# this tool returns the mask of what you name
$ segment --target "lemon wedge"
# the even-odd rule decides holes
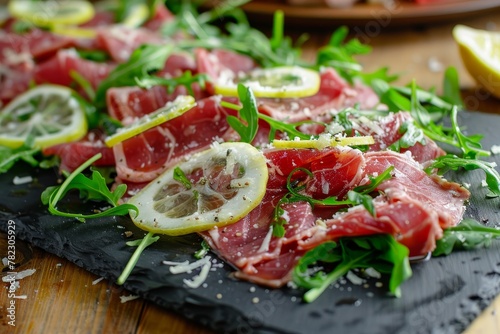
[[[28,136],[33,136],[35,148],[43,148],[80,139],[87,133],[87,121],[84,110],[79,101],[75,96],[73,91],[67,87],[54,85],[39,85],[18,96],[0,111],[0,145],[15,148],[20,146],[27,140]]]
[[[137,206],[139,212],[136,217],[131,211],[131,218],[138,227],[156,233],[171,235],[180,235],[207,230],[216,226],[222,226],[237,222],[245,216],[260,203],[265,193],[268,177],[268,173],[265,156],[250,144],[240,142],[215,144],[209,149],[191,156],[187,161],[181,163],[176,167],[167,170],[129,200],[129,203]],[[183,181],[175,176],[181,174]]]
[[[88,21],[94,17],[95,13],[93,5],[89,2],[84,0],[76,0],[46,1],[48,2],[25,0],[11,0],[8,6],[9,12],[13,17],[26,20],[37,26],[42,27],[49,28],[53,26],[76,25],[84,23]]]
[[[482,86],[496,97],[500,98],[500,33],[491,32],[483,30],[474,29],[463,25],[456,25],[453,30],[453,36],[459,47],[460,54],[465,67],[478,84]]]
[[[105,143],[109,148],[125,140],[133,137],[147,130],[166,122],[183,114],[192,108],[196,105],[195,99],[191,96],[178,96],[175,100],[166,104],[165,107],[159,109],[152,113],[139,118],[134,122],[129,125],[119,129],[115,134],[106,137]]]
[[[371,145],[375,143],[372,136],[343,137],[320,136],[318,139],[304,140],[274,140],[272,143],[275,148],[288,149],[286,148],[303,149],[323,149],[327,147],[340,146],[354,146]]]
[[[255,97],[281,98],[297,98],[311,96],[318,92],[320,85],[320,77],[318,72],[313,70],[296,66],[285,66],[279,67],[254,70],[235,78],[233,73],[223,72],[214,86],[215,93],[225,96],[238,96],[237,89],[238,82],[252,89]]]

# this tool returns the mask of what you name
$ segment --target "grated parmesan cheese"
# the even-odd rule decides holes
[[[500,154],[500,145],[493,145],[490,150],[491,150],[492,154]]]
[[[203,284],[208,276],[208,274],[211,268],[211,262],[208,260],[202,267],[199,275],[198,275],[194,277],[190,280],[186,279],[183,280],[184,284],[190,288],[197,288]]]
[[[10,282],[12,277],[15,280],[20,280],[26,277],[33,275],[36,271],[36,269],[26,269],[26,270],[14,273],[11,275],[9,275],[2,277],[2,281],[5,282]]]
[[[30,183],[34,180],[33,179],[31,176],[27,176],[21,177],[15,176],[13,180],[13,184],[16,185],[20,185]]]
[[[126,302],[134,300],[139,298],[139,296],[135,295],[130,295],[126,296],[120,296],[120,302],[122,303],[126,303]]]

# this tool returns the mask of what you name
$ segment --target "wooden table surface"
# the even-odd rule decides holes
[[[63,259],[36,248],[32,248],[18,240],[16,246],[19,254],[21,248],[30,260],[15,270],[36,269],[33,275],[21,279],[16,294],[25,298],[16,300],[16,328],[8,326],[8,283],[3,283],[0,292],[0,333],[133,333],[208,334],[212,332],[141,299],[137,299],[122,303],[120,298],[131,294],[107,280],[98,281],[98,277]],[[444,68],[455,65],[459,72],[467,109],[493,112],[500,112],[500,101],[496,100],[477,87],[462,65],[451,32],[454,25],[460,23],[483,29],[500,30],[500,11],[494,11],[485,15],[443,23],[427,27],[411,27],[385,30],[375,34],[358,35],[362,41],[375,47],[370,55],[358,58],[369,72],[383,66],[389,66],[392,73],[401,73],[399,83],[404,84],[415,78],[420,86],[427,88],[435,87],[440,91]],[[470,326],[466,333],[500,333],[500,297]],[[316,48],[325,44],[329,36],[323,32],[311,32],[311,37],[305,48],[304,58],[313,58]],[[6,235],[0,236],[0,258],[7,256]]]

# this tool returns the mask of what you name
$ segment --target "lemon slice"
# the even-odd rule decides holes
[[[166,104],[165,107],[159,109],[152,113],[139,118],[131,124],[122,128],[119,128],[116,133],[106,138],[105,142],[108,147],[111,147],[125,140],[133,137],[147,130],[166,122],[183,114],[192,108],[196,105],[195,99],[191,96],[178,96],[175,100]]]
[[[459,47],[460,54],[463,62],[466,68],[473,78],[482,86],[496,97],[500,98],[500,87],[497,82],[500,82],[500,33],[490,32],[482,30],[473,29],[462,25],[456,25],[453,30],[453,36]]]
[[[50,27],[58,25],[77,25],[89,21],[95,14],[94,7],[90,2],[83,0],[73,0],[49,1],[11,0],[8,6],[9,11],[13,17],[20,19],[24,19],[40,27]]]
[[[84,110],[72,90],[64,86],[50,85],[39,85],[20,95],[12,101],[0,111],[0,145],[15,148],[21,146],[27,139],[29,135],[34,137],[34,147],[43,148],[58,144],[77,140],[83,137],[87,131],[87,122]]]
[[[237,78],[234,77],[233,73],[221,73],[219,80],[215,84],[215,93],[226,96],[238,96],[237,89],[237,84],[240,83],[251,89],[256,97],[281,98],[295,98],[311,96],[318,92],[320,85],[320,77],[318,72],[308,69],[296,66],[279,67],[262,69],[256,69]]]
[[[135,224],[142,229],[157,233],[172,235],[179,235],[202,231],[218,226],[223,226],[236,222],[245,216],[261,202],[266,190],[268,175],[266,160],[262,153],[250,144],[239,142],[231,143],[214,144],[210,149],[191,156],[188,160],[166,171],[129,200],[129,203],[136,205],[139,210],[138,215],[132,218]],[[173,176],[181,171],[188,183],[179,181]]]
[[[285,148],[308,149],[308,148],[315,149],[323,149],[327,147],[340,146],[352,146],[371,145],[375,143],[375,142],[372,136],[343,137],[320,136],[318,139],[310,140],[274,140],[272,143],[275,148]]]

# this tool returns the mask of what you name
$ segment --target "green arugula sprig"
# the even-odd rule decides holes
[[[194,257],[197,259],[201,259],[205,257],[210,250],[210,247],[208,243],[204,240],[201,243],[201,248],[194,253]]]
[[[353,269],[372,268],[381,273],[390,275],[389,286],[389,291],[397,297],[401,296],[400,285],[412,275],[409,260],[409,252],[408,248],[400,244],[391,235],[375,235],[364,237],[342,238],[336,242],[331,241],[324,243],[309,251],[300,259],[293,272],[293,280],[298,286],[308,290],[304,295],[303,300],[309,303],[315,300],[324,292],[326,288]],[[334,267],[329,273],[322,270],[310,273],[310,268],[321,264]]]
[[[408,148],[413,146],[417,143],[426,144],[425,136],[422,130],[416,126],[413,121],[404,122],[398,130],[399,133],[402,134],[401,138],[389,146],[388,149],[398,152],[403,148]]]
[[[247,1],[235,1],[233,7],[228,1],[226,6],[215,7],[213,10],[198,14],[197,9],[193,6],[183,4],[178,8],[176,21],[165,27],[164,33],[170,36],[179,31],[192,35],[194,39],[185,39],[176,45],[182,49],[204,48],[209,49],[225,49],[249,56],[262,66],[267,67],[286,65],[292,65],[313,66],[300,58],[301,51],[300,46],[307,37],[305,35],[297,40],[296,44],[292,45],[292,40],[284,35],[284,16],[282,11],[275,11],[272,35],[269,39],[264,33],[250,26],[243,11],[235,6]],[[209,23],[216,20],[220,23],[224,18],[237,22],[228,22],[225,28],[226,34]]]
[[[178,166],[174,168],[173,177],[173,179],[182,184],[188,190],[192,188],[192,184],[180,167],[179,168]]]
[[[171,78],[164,78],[155,76],[147,75],[140,77],[135,78],[137,86],[142,88],[149,89],[154,86],[162,86],[166,87],[169,94],[173,93],[176,87],[180,86],[184,86],[187,90],[189,94],[194,95],[194,92],[192,86],[194,83],[198,83],[203,90],[205,87],[208,76],[205,74],[197,74],[193,76],[189,70],[177,77]]]
[[[373,203],[373,198],[371,195],[382,182],[391,178],[394,167],[392,165],[377,177],[369,176],[370,182],[364,185],[358,186],[347,192],[347,199],[339,200],[334,196],[319,200],[315,199],[299,192],[305,189],[305,184],[292,179],[296,173],[304,173],[309,177],[314,177],[314,174],[308,169],[300,167],[294,169],[287,177],[287,185],[288,193],[282,197],[275,208],[271,224],[273,227],[273,236],[278,237],[283,237],[286,233],[284,226],[287,222],[282,216],[284,215],[283,205],[295,202],[303,201],[309,203],[313,208],[315,205],[330,206],[351,206],[362,205],[374,218],[376,215],[375,207]]]
[[[439,174],[444,174],[449,171],[452,170],[456,171],[462,168],[469,171],[479,169],[485,173],[486,183],[490,192],[487,197],[496,197],[500,196],[500,174],[495,170],[496,164],[481,160],[466,158],[461,158],[452,154],[448,154],[437,158],[435,160],[426,170],[429,174],[434,169],[438,169]]]
[[[32,147],[33,139],[32,137],[29,137],[27,141],[21,146],[17,148],[12,148],[0,145],[0,173],[5,173],[13,167],[17,161],[24,161],[31,165],[31,166],[36,167],[39,163],[35,156],[40,153],[40,149]]]
[[[237,108],[240,119],[231,115],[227,116],[227,121],[232,128],[239,134],[242,142],[251,143],[257,134],[259,113],[257,107],[257,103],[254,95],[251,89],[240,83],[237,87],[238,96],[242,105],[241,107],[222,101],[221,105],[230,108]]]
[[[149,246],[155,242],[161,237],[153,235],[155,234],[149,231],[144,238],[132,241],[126,242],[126,246],[137,247],[126,265],[124,269],[118,278],[116,283],[119,285],[123,285],[130,275],[133,269],[136,265],[143,251]]]
[[[485,248],[490,246],[493,239],[500,238],[500,229],[492,228],[487,227],[473,219],[464,219],[459,225],[445,229],[442,238],[436,241],[436,247],[432,254],[434,256],[449,255],[454,250],[460,249],[463,250],[467,250],[484,247]]]
[[[90,179],[81,173],[92,165],[91,164],[101,158],[102,155],[99,153],[89,159],[71,173],[67,177],[61,185],[49,187],[42,193],[41,198],[43,204],[48,205],[48,209],[51,214],[59,216],[76,218],[82,222],[89,218],[94,218],[117,215],[128,215],[130,211],[138,212],[137,207],[131,204],[118,204],[118,202],[125,193],[127,188],[125,184],[117,186],[114,191],[110,191],[103,176],[96,170],[93,171]],[[57,203],[71,190],[78,190],[82,199],[86,200],[103,201],[112,206],[111,208],[107,209],[102,212],[93,214],[83,214],[79,213],[63,212],[57,209]]]
[[[318,123],[319,122],[303,121],[304,122],[287,123],[272,118],[266,115],[259,113],[255,97],[251,89],[239,83],[237,88],[241,105],[242,106],[225,101],[221,101],[221,106],[238,111],[240,119],[234,116],[229,115],[227,118],[229,125],[241,136],[241,141],[251,143],[258,131],[258,119],[262,120],[269,124],[270,128],[269,139],[270,143],[275,138],[278,131],[284,133],[290,138],[311,139],[312,136],[304,133],[297,129],[300,126],[304,124]]]

